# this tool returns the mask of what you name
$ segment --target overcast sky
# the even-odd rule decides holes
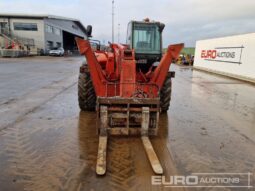
[[[118,40],[118,24],[120,24],[120,40],[123,44],[125,42],[127,23],[131,20],[141,20],[147,17],[153,20],[161,21],[166,24],[163,34],[164,47],[171,43],[184,42],[187,47],[195,45],[196,40],[244,33],[255,32],[255,0],[181,0],[183,1],[172,0],[115,0],[115,39]],[[43,14],[51,14],[55,15],[75,18],[80,20],[85,26],[89,24],[93,25],[93,37],[106,42],[111,40],[111,12],[112,0],[27,0],[0,0],[0,13],[7,13]]]

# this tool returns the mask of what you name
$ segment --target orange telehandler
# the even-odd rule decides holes
[[[81,110],[96,110],[97,114],[97,127],[99,135],[98,157],[97,159],[96,174],[103,175],[106,171],[106,160],[107,140],[109,135],[140,135],[149,160],[153,169],[156,174],[163,174],[163,169],[149,139],[148,135],[157,135],[158,127],[159,114],[168,110],[171,94],[171,78],[174,77],[174,73],[169,71],[170,64],[173,59],[177,59],[184,44],[169,45],[167,51],[163,56],[162,47],[162,32],[165,26],[163,23],[152,21],[146,19],[143,21],[132,21],[128,24],[127,39],[127,44],[120,44],[110,43],[110,51],[101,51],[99,45],[97,51],[92,49],[90,40],[84,40],[76,37],[76,40],[80,53],[86,57],[86,63],[81,66],[78,85],[78,89],[79,103]],[[92,27],[88,26],[87,31],[89,36],[91,36]]]

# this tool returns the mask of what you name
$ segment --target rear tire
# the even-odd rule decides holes
[[[160,92],[160,102],[161,112],[167,112],[168,108],[169,109],[171,97],[172,86],[171,73],[169,72],[166,77],[165,81],[162,88]]]
[[[96,96],[91,78],[90,79],[90,74],[88,70],[88,67],[83,65],[82,67],[84,67],[84,72],[80,73],[78,83],[78,98],[80,109],[84,111],[95,111],[96,105]]]

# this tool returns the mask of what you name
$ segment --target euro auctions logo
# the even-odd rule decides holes
[[[198,188],[207,187],[228,188],[253,188],[253,183],[251,182],[253,173],[192,173],[191,175],[185,176],[178,175],[165,177],[167,176],[152,176],[151,179],[151,184],[155,186],[172,187],[189,187],[189,188],[193,187]]]
[[[234,51],[225,51],[221,52],[223,51],[211,50],[202,50],[201,57],[202,58],[216,59],[217,57],[220,58],[235,58],[236,54],[236,52]]]
[[[239,46],[237,47],[217,47],[213,49],[205,49],[201,50],[201,58],[207,61],[224,62],[228,63],[241,64],[242,54],[244,48],[243,46]]]

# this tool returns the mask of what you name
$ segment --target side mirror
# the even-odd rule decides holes
[[[159,27],[159,31],[161,34],[164,29],[165,28],[165,24],[161,23],[160,23]]]
[[[86,29],[87,33],[88,38],[89,37],[93,37],[91,36],[92,32],[92,26],[90,25],[88,25]]]

